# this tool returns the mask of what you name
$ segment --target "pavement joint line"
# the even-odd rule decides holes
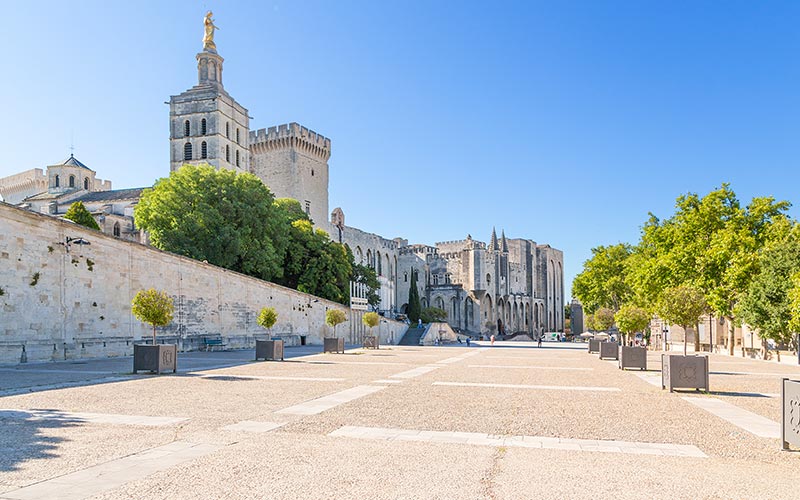
[[[660,375],[642,373],[638,373],[634,372],[634,376],[635,375],[646,382],[657,387],[661,387],[662,380]]]
[[[222,427],[220,430],[227,431],[258,433],[262,433],[271,431],[286,425],[286,422],[282,423],[265,421],[255,421],[245,420]]]
[[[166,445],[141,451],[137,453],[56,477],[14,490],[2,493],[2,498],[14,500],[30,500],[46,498],[64,500],[81,500],[120,486],[132,481],[142,479],[152,474],[211,453],[222,447],[218,445],[177,441]]]
[[[438,381],[440,382],[432,382],[434,386],[472,387],[489,388],[529,389],[536,390],[555,390],[578,391],[613,392],[621,392],[621,389],[616,387],[602,387],[580,386],[562,386],[540,385],[509,384],[493,383],[450,382],[449,382]]]
[[[620,441],[610,440],[595,440],[533,436],[504,436],[481,433],[437,431],[421,431],[408,429],[344,426],[328,434],[328,436],[393,441],[412,441],[434,443],[446,443],[474,445],[516,447],[540,449],[554,449],[627,454],[707,458],[706,454],[693,445]]]
[[[267,376],[245,375],[220,373],[218,374],[205,374],[200,377],[205,379],[226,378],[236,378],[246,380],[256,380],[279,381],[307,381],[330,382],[338,382],[345,381],[345,378],[306,377],[294,376]]]
[[[113,414],[88,413],[51,410],[0,409],[0,419],[14,419],[30,421],[52,420],[100,424],[134,425],[145,426],[164,426],[176,424],[190,420],[189,418],[177,417],[160,417]]]
[[[382,384],[400,384],[404,381],[400,380],[380,379],[379,380],[375,380],[371,383]]]
[[[575,371],[593,371],[593,368],[573,367],[559,367],[539,366],[501,365],[467,365],[468,367],[473,368],[480,368],[503,369],[535,369],[552,370]]]
[[[359,365],[375,365],[398,366],[406,366],[410,363],[396,362],[389,362],[367,361],[348,361],[326,360],[308,360],[306,361],[300,361],[298,362],[309,364],[319,364],[323,365],[328,364]]]
[[[701,397],[682,397],[682,399],[730,423],[759,437],[768,438],[780,438],[781,435],[779,423],[775,422],[760,415],[738,407],[720,399]]]
[[[389,378],[395,379],[408,379],[417,377],[423,375],[439,368],[442,366],[432,365],[427,365],[415,368],[389,376]]]
[[[387,388],[383,386],[361,385],[355,387],[317,398],[279,410],[274,413],[278,414],[309,415],[314,415],[371,394]]]

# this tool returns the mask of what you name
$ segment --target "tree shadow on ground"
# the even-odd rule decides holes
[[[34,460],[50,459],[59,456],[57,450],[60,443],[67,441],[66,438],[51,435],[54,429],[70,427],[82,424],[81,420],[56,410],[0,410],[0,472],[10,472],[20,470],[21,464]]]

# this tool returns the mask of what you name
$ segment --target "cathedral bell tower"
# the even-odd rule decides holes
[[[196,55],[197,64],[198,84],[179,95],[170,97],[170,170],[174,171],[186,164],[209,164],[217,168],[224,168],[241,172],[250,172],[249,129],[248,111],[231,97],[223,87],[222,73],[224,60],[217,52],[214,36],[216,28],[210,10],[204,18],[203,50]]]

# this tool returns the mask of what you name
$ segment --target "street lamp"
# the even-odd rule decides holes
[[[65,241],[56,243],[65,247],[67,253],[69,253],[71,244],[80,245],[90,245],[90,242],[80,237],[76,238],[69,237],[65,237]]]

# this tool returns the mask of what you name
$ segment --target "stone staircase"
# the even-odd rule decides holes
[[[424,334],[427,328],[427,325],[423,325],[421,328],[415,327],[409,327],[404,335],[397,345],[418,346],[420,340]]]

